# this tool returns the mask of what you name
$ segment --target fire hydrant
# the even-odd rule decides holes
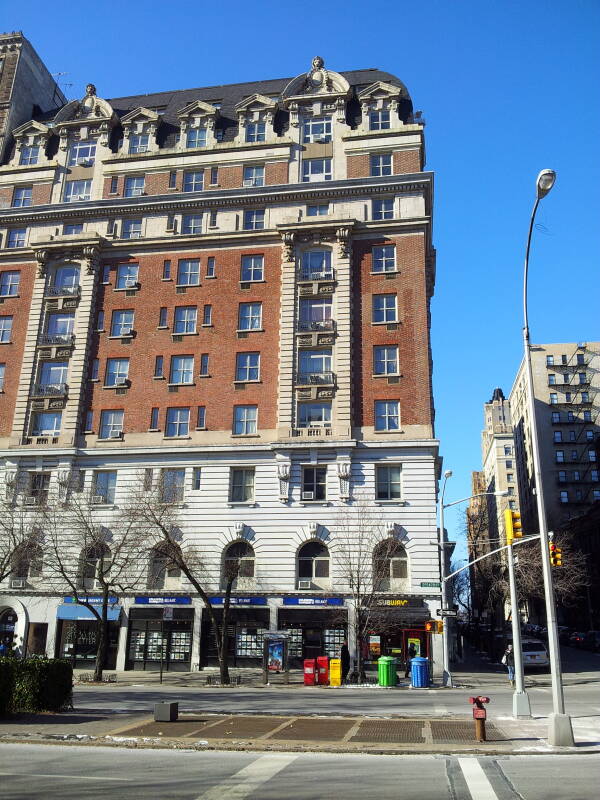
[[[477,696],[475,697],[470,697],[469,701],[473,706],[473,717],[475,721],[475,736],[478,742],[482,742],[486,741],[485,721],[487,717],[487,712],[484,705],[490,703],[490,698],[483,696]]]

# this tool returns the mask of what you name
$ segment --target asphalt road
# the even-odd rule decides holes
[[[78,747],[2,744],[0,748],[0,799],[21,800],[42,797],[46,800],[104,800],[112,797],[121,800],[288,800],[325,800],[342,797],[346,800],[398,800],[402,798],[427,800],[547,800],[550,791],[553,800],[588,800],[596,795],[600,755],[563,756],[492,757],[331,755],[322,754],[162,751]]]

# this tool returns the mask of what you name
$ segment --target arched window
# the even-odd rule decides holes
[[[325,589],[329,588],[330,560],[328,548],[320,542],[312,541],[303,545],[298,552],[298,589],[316,589],[320,588]]]
[[[75,292],[79,286],[80,280],[80,269],[77,265],[71,264],[67,264],[59,267],[55,269],[52,284],[54,289],[69,292]]]
[[[393,539],[386,539],[375,547],[373,555],[373,575],[374,587],[376,591],[392,591],[405,589],[408,584],[408,561],[405,549],[400,543]]]
[[[42,572],[43,560],[43,555],[41,546],[34,542],[25,542],[15,549],[12,559],[12,564],[11,581],[16,580],[25,581],[41,577]]]
[[[232,588],[240,590],[252,587],[255,574],[255,556],[254,551],[251,545],[244,541],[236,541],[229,545],[224,553],[223,565],[222,584],[223,588],[226,588],[229,581],[232,580]]]
[[[181,575],[181,570],[178,565],[178,561],[181,556],[181,551],[176,543],[166,542],[158,545],[152,550],[150,564],[150,569],[148,583],[148,588],[156,590],[169,589],[176,589],[180,588]]]
[[[110,550],[104,543],[98,543],[84,549],[81,554],[80,565],[80,588],[89,591],[98,588],[98,576],[104,573],[105,567],[105,563],[110,556]]]

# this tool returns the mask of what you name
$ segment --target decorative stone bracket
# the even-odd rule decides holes
[[[284,503],[288,501],[289,497],[289,485],[291,469],[291,463],[287,461],[277,463],[277,471],[279,482],[279,496],[280,502]]]
[[[347,501],[350,497],[351,463],[350,460],[337,461],[337,474],[340,486],[340,498]]]
[[[100,236],[94,241],[83,242],[65,247],[64,243],[50,240],[34,246],[34,252],[38,267],[38,279],[46,276],[48,264],[52,262],[67,262],[74,261],[85,262],[87,274],[92,275],[98,271],[100,256]]]

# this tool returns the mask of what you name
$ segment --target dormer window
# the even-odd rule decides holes
[[[303,127],[303,143],[324,143],[331,142],[332,136],[332,132],[331,117],[316,117],[305,120]]]
[[[38,163],[40,150],[39,146],[26,146],[21,149],[19,164],[22,165],[34,165]]]
[[[252,122],[247,124],[246,131],[246,141],[251,143],[254,142],[264,142],[266,139],[266,126],[264,122]]]
[[[389,110],[379,110],[375,111],[371,111],[369,115],[369,130],[385,130],[390,129],[391,125],[390,120],[390,114]]]
[[[93,166],[95,160],[96,150],[96,141],[80,141],[72,144],[69,153],[68,166]]]
[[[149,134],[134,134],[130,136],[129,143],[129,154],[139,154],[148,152],[149,146]]]
[[[186,147],[189,149],[206,147],[207,139],[207,133],[206,128],[193,128],[188,130],[186,138]]]

